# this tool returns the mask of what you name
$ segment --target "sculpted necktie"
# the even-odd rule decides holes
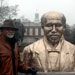
[[[49,66],[49,70],[54,71],[58,71],[60,66],[59,63],[60,62],[59,59],[60,57],[59,56],[60,52],[58,51],[49,51],[48,54],[48,58],[49,56],[48,60]]]

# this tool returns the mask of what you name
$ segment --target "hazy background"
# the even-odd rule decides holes
[[[52,11],[58,11],[64,13],[64,15],[65,15],[67,19],[67,23],[70,25],[71,25],[75,24],[75,0],[7,0],[9,6],[12,5],[19,5],[18,8],[18,13],[17,18],[22,17],[20,16],[25,16],[23,17],[30,19],[28,20],[34,21],[34,17],[36,12],[39,13],[39,17],[41,17],[45,12]]]

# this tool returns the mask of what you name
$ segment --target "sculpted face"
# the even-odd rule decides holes
[[[53,44],[54,44],[58,43],[60,39],[63,34],[65,29],[63,24],[61,15],[56,13],[52,13],[51,15],[50,13],[48,17],[47,15],[47,20],[45,24],[43,26],[44,33],[48,41],[49,41]]]

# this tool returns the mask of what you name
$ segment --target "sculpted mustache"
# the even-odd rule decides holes
[[[59,34],[47,34],[50,36],[59,36]]]

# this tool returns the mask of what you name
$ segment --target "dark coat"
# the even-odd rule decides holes
[[[6,39],[2,36],[0,36],[0,75],[14,75],[13,70],[12,56],[12,52],[10,44],[9,44],[7,40],[6,42]],[[18,75],[18,70],[20,72],[24,72],[25,73],[28,69],[29,67],[26,65],[21,63],[23,62],[20,61],[20,57],[17,44],[15,42],[14,52],[15,50],[15,63],[16,71],[16,75]]]

